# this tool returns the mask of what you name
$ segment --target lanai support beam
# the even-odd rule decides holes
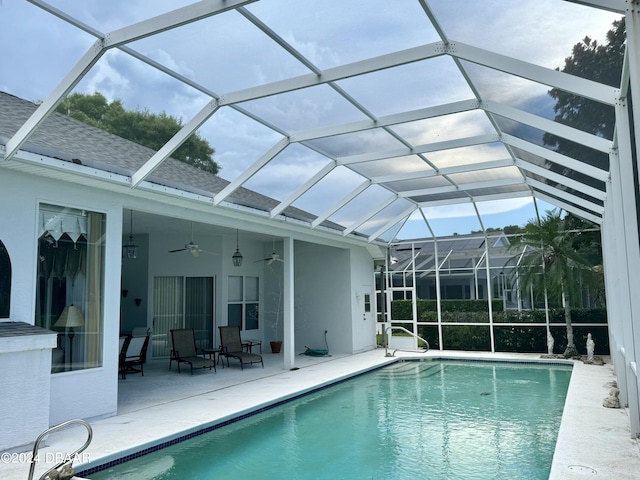
[[[63,79],[42,103],[38,107],[24,124],[18,130],[7,143],[4,157],[5,161],[11,159],[20,148],[28,139],[49,114],[54,110],[60,102],[80,81],[86,74],[97,62],[105,52],[104,45],[102,40],[97,40],[87,51]]]
[[[289,370],[295,367],[295,329],[294,300],[295,296],[294,289],[295,285],[294,268],[294,241],[293,237],[285,237],[283,240],[283,254],[284,258],[283,271],[283,304],[284,308],[283,315],[283,323],[284,333],[283,337],[284,345],[284,369]]]
[[[311,224],[312,228],[315,228],[330,217],[340,209],[343,207],[365,190],[371,185],[371,180],[365,180],[339,201],[316,218]]]
[[[462,59],[513,75],[568,92],[606,104],[613,106],[619,94],[619,90],[609,86],[552,69],[543,67],[459,42],[452,41],[448,46],[446,53],[456,58]]]
[[[259,171],[289,145],[289,139],[285,137],[278,142],[274,146],[252,165],[241,174],[232,182],[224,188],[215,196],[213,201],[214,205],[218,205],[239,188]]]
[[[217,100],[212,100],[206,105],[166,143],[148,160],[144,164],[144,165],[133,174],[131,180],[131,186],[135,187],[149,175],[165,160],[187,140],[203,124],[218,110],[219,106]]]

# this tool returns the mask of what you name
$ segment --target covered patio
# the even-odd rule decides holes
[[[264,361],[264,369],[258,364],[245,367],[241,370],[238,360],[230,359],[230,365],[226,366],[226,360],[221,359],[217,366],[216,372],[205,369],[195,369],[192,376],[188,367],[182,366],[179,374],[175,363],[168,369],[169,359],[152,360],[146,363],[144,376],[137,374],[127,375],[125,380],[119,380],[118,391],[118,415],[125,415],[167,403],[177,402],[242,385],[250,391],[253,383],[282,373],[283,354],[274,354],[264,351],[262,356]],[[327,362],[348,358],[347,354],[332,354],[328,357],[316,357],[301,355],[296,356],[296,369],[289,372],[293,376],[298,369],[314,367]],[[261,394],[257,391],[248,396],[252,398]]]

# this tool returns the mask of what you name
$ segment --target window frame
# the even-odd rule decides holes
[[[58,334],[57,344],[52,353],[52,373],[78,371],[104,367],[105,305],[107,233],[107,212],[91,209],[65,206],[48,202],[39,202],[37,210],[38,226],[36,231],[37,257],[34,316],[34,324],[54,331]],[[64,326],[63,313],[67,307],[76,307],[73,317],[77,326]],[[80,313],[79,321],[77,316],[78,308]]]
[[[228,291],[227,294],[227,325],[235,325],[239,326],[241,331],[255,331],[260,330],[261,326],[260,317],[261,307],[260,282],[260,276],[256,275],[229,275],[227,282]],[[232,282],[240,278],[240,292],[237,288],[232,288]],[[247,279],[255,280],[255,286],[249,291]],[[254,296],[249,295],[254,293]]]

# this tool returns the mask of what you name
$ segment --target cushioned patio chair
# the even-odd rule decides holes
[[[126,379],[126,375],[132,373],[140,373],[144,377],[143,365],[146,359],[146,355],[149,339],[149,335],[143,336],[135,336],[126,341],[122,347],[120,358],[121,367],[120,372],[123,379]]]
[[[263,360],[261,355],[256,354],[244,351],[242,345],[239,326],[219,326],[222,355],[226,356],[227,362],[227,366],[229,366],[229,358],[234,358],[240,360],[241,370],[245,364],[261,363],[263,368],[264,368]]]
[[[178,373],[180,373],[180,363],[186,363],[190,365],[192,376],[193,374],[193,368],[207,368],[216,370],[215,363],[212,359],[199,356],[195,341],[194,329],[171,329],[172,347],[170,361],[170,370],[173,360],[177,361],[178,365]]]
[[[121,374],[122,379],[126,379],[125,364],[126,350],[128,346],[130,340],[130,336],[119,336],[119,367],[118,372],[120,376]]]
[[[147,327],[135,327],[132,329],[131,336],[133,337],[149,335],[151,334],[151,329]]]

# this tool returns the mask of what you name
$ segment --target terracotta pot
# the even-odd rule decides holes
[[[271,341],[270,344],[272,352],[273,353],[275,354],[280,353],[282,345],[282,341]]]

